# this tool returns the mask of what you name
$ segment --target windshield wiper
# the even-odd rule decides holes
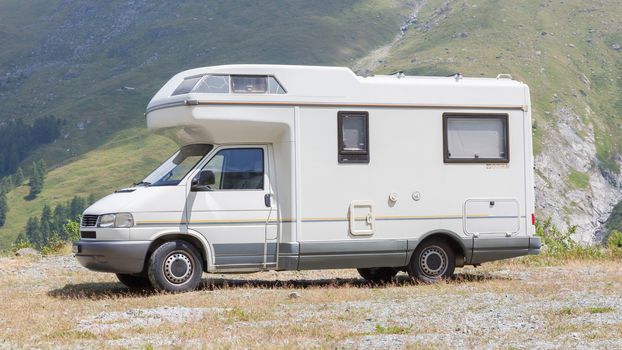
[[[151,185],[151,183],[150,182],[140,181],[141,182],[133,183],[132,186],[143,186],[147,187]]]

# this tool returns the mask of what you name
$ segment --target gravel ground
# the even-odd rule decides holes
[[[0,277],[5,281],[0,288],[0,349],[40,347],[45,348],[129,348],[266,347],[299,348],[320,347],[353,349],[366,348],[463,348],[622,349],[622,269],[619,262],[572,261],[558,266],[541,267],[512,262],[458,270],[455,280],[431,285],[413,283],[402,274],[394,284],[383,286],[369,286],[352,270],[289,272],[268,272],[245,275],[207,275],[199,291],[175,295],[129,291],[116,281],[113,275],[91,272],[79,266],[71,256],[0,258]]]

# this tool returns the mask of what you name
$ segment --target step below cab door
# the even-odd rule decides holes
[[[268,146],[229,146],[218,148],[192,181],[194,184],[190,186],[187,204],[188,225],[189,229],[199,232],[205,237],[212,247],[216,268],[220,270],[259,270],[276,264],[276,223],[270,223],[274,204],[269,178]]]

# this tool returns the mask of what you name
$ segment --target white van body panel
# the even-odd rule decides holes
[[[175,234],[199,236],[209,272],[354,267],[405,266],[418,243],[432,234],[442,234],[455,242],[461,264],[473,264],[537,252],[539,247],[532,223],[534,210],[531,114],[528,86],[515,80],[451,77],[359,77],[347,68],[257,65],[229,65],[194,69],[177,74],[162,87],[148,105],[146,119],[148,128],[173,138],[181,144],[211,144],[215,147],[177,186],[135,187],[132,192],[112,194],[87,209],[85,215],[127,212],[134,216],[135,225],[129,229],[129,240],[144,242],[138,252],[145,259],[155,239]],[[482,116],[502,116],[507,119],[507,162],[446,162],[444,151],[445,115]],[[265,152],[265,185],[263,190],[192,192],[190,182],[221,149],[245,147],[260,148]],[[206,75],[258,75],[275,77],[285,90],[285,94],[215,93],[187,93],[170,96],[185,78]],[[369,162],[345,163],[339,161],[338,116],[341,111],[367,113]],[[123,237],[110,229],[88,228],[97,231],[97,241]],[[90,268],[105,270],[101,265],[89,264]]]

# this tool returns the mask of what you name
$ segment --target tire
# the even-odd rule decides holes
[[[149,280],[154,288],[159,291],[176,293],[193,290],[200,284],[203,271],[202,259],[200,254],[192,244],[182,240],[176,240],[163,243],[150,255],[147,271]]]
[[[145,290],[152,289],[149,279],[145,276],[134,275],[128,274],[116,274],[117,277],[122,284],[131,289],[136,289]]]
[[[415,278],[426,283],[433,283],[444,279],[452,278],[455,268],[455,253],[446,241],[437,239],[433,239],[423,242],[415,249],[407,270],[411,278]]]
[[[390,267],[380,267],[376,268],[358,268],[357,270],[362,277],[369,282],[374,283],[387,283],[393,280],[397,274],[398,270],[394,268]]]

